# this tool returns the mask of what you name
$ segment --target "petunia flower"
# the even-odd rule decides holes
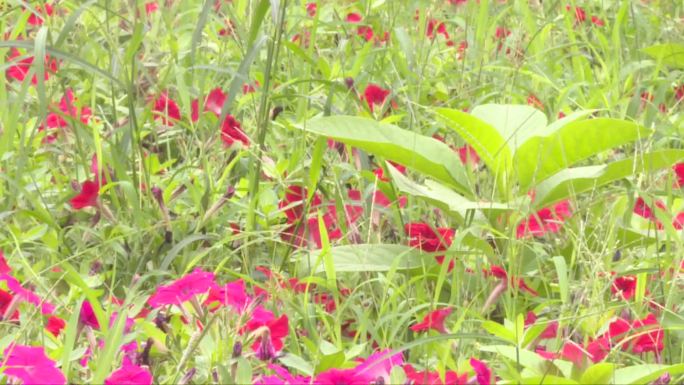
[[[29,72],[34,60],[33,55],[20,60],[12,60],[23,56],[19,50],[15,48],[11,48],[8,58],[6,60],[7,63],[12,63],[12,65],[8,66],[6,70],[6,78],[15,80],[21,82],[23,82]],[[50,76],[50,72],[57,72],[58,63],[55,59],[51,59],[49,55],[45,55],[45,65],[44,80],[47,81]],[[36,85],[38,81],[36,75],[34,75],[31,80],[32,85]]]
[[[100,187],[97,180],[93,181],[88,180],[83,182],[81,186],[81,190],[78,195],[74,196],[70,201],[72,208],[78,210],[88,207],[97,207],[97,205]]]
[[[91,303],[86,299],[82,304],[79,315],[79,322],[84,325],[89,326],[92,328],[97,330],[101,328],[98,320],[96,316]]]
[[[156,1],[151,1],[146,3],[145,4],[145,9],[146,13],[148,16],[158,11],[159,7],[158,2]]]
[[[446,251],[452,244],[455,231],[449,228],[440,228],[434,229],[426,223],[407,223],[405,226],[405,232],[409,238],[409,246],[414,247],[426,252],[435,252]],[[434,257],[438,263],[442,264],[445,257],[443,255]],[[448,271],[451,272],[454,266],[453,259],[448,266]]]
[[[676,163],[672,168],[675,174],[676,178],[675,186],[678,187],[684,187],[684,162],[680,163]]]
[[[469,362],[475,373],[477,382],[480,385],[492,385],[492,374],[491,370],[485,363],[474,358],[471,358]]]
[[[581,7],[574,7],[574,13],[576,23],[583,23],[586,19],[586,14],[585,10]],[[573,10],[573,9],[570,5],[566,5],[566,10],[569,11]]]
[[[407,364],[403,366],[406,377],[411,384],[430,385],[460,385],[468,383],[468,373],[459,374],[454,371],[446,371],[444,374],[444,380],[442,380],[438,371],[431,371],[427,370],[421,371],[416,371],[411,365]]]
[[[245,326],[245,330],[254,332],[258,336],[252,347],[257,354],[257,357],[262,360],[269,360],[275,357],[279,351],[283,348],[283,341],[289,334],[289,326],[287,314],[278,318],[270,311],[258,306],[252,314],[250,319]]]
[[[395,366],[402,366],[404,363],[403,358],[401,353],[392,354],[391,349],[385,349],[374,353],[369,356],[361,363],[357,365],[355,369],[358,375],[366,376],[376,383],[381,383],[390,384],[390,373]]]
[[[5,258],[4,254],[2,250],[0,250],[0,274],[8,274],[11,272],[11,268],[8,264]]]
[[[251,301],[246,291],[243,279],[239,279],[221,286],[214,286],[209,289],[209,294],[203,303],[213,309],[218,308],[217,304],[221,306],[231,306],[238,314],[242,314]]]
[[[446,307],[448,308],[443,308],[434,310],[430,312],[425,316],[421,322],[413,325],[409,328],[414,332],[427,331],[431,329],[438,331],[440,333],[444,334],[449,333],[444,323],[446,319],[454,309],[450,307]]]
[[[181,119],[180,109],[176,103],[173,99],[169,98],[168,93],[165,91],[160,94],[154,102],[153,109],[154,120],[161,120],[163,125],[172,126],[176,123],[175,122]]]
[[[24,288],[15,277],[9,274],[0,274],[0,281],[5,281],[9,290],[14,293],[17,298],[29,303],[41,309],[41,314],[50,314],[54,313],[55,307],[53,304],[48,301],[43,299],[31,290]]]
[[[124,365],[109,375],[104,382],[105,385],[151,385],[153,381],[153,378],[149,370],[143,367],[131,364],[124,364]]]
[[[317,5],[315,2],[311,2],[306,4],[306,11],[308,16],[310,17],[314,17],[316,14],[317,9]]]
[[[347,23],[358,23],[362,21],[362,17],[359,13],[353,12],[352,13],[348,13],[345,19]]]
[[[457,152],[461,161],[463,165],[469,164],[475,166],[481,161],[477,153],[473,147],[469,145],[464,145],[464,146],[457,148]]]
[[[529,235],[536,236],[542,236],[548,232],[557,233],[560,229],[563,222],[572,215],[572,212],[569,201],[564,200],[549,208],[540,209],[536,214],[532,215],[518,225],[516,233],[517,238],[522,238]]]
[[[250,143],[249,139],[242,129],[240,123],[232,115],[228,114],[225,119],[222,126],[221,133],[221,138],[223,142],[225,147],[230,147],[239,142],[243,147],[248,147]]]
[[[591,18],[591,22],[596,26],[601,27],[605,26],[605,24],[604,20],[596,16],[592,16]]]
[[[212,288],[216,286],[214,273],[209,272],[205,272],[200,269],[197,269],[168,285],[158,287],[156,291],[148,300],[148,304],[153,308],[157,308],[166,305],[179,305],[193,298],[198,295],[204,294]]]
[[[544,106],[541,101],[540,101],[536,95],[530,93],[528,96],[527,100],[527,104],[538,109],[543,110]]]
[[[215,88],[210,91],[208,95],[207,95],[203,104],[203,111],[211,112],[218,117],[221,115],[223,105],[228,96],[228,95],[223,92],[221,88]],[[193,122],[197,122],[199,119],[200,108],[199,99],[194,99],[191,104],[191,118]]]
[[[632,299],[635,295],[637,279],[636,276],[628,275],[615,278],[611,286],[611,293],[616,296],[624,299],[628,300]]]
[[[0,290],[0,317],[4,320],[18,321],[20,314],[16,307],[14,296],[10,293],[1,289]],[[7,314],[9,310],[13,314]]]
[[[66,379],[63,373],[56,367],[56,363],[45,355],[45,351],[43,347],[35,347],[11,344],[5,349],[1,362],[4,367],[3,374],[7,376],[18,380],[25,384],[48,384],[59,385],[66,384]]]
[[[501,280],[506,280],[508,285],[513,287],[519,290],[527,292],[533,296],[539,296],[538,292],[533,289],[527,285],[523,278],[511,276],[506,272],[504,268],[496,265],[492,265],[489,270],[483,269],[484,276],[493,276]]]
[[[426,32],[426,36],[430,39],[434,39],[436,34],[442,34],[447,41],[450,37],[446,29],[444,22],[439,21],[435,19],[429,19],[427,25]]]
[[[44,7],[41,7],[41,5],[35,5],[34,8],[37,14],[32,12],[31,13],[27,21],[27,23],[34,26],[38,26],[43,25],[46,16],[52,16],[54,12],[53,5],[50,3],[45,3]]]
[[[45,327],[47,331],[51,333],[53,336],[58,337],[63,329],[66,327],[66,322],[62,319],[56,316],[50,316],[47,323],[46,327]]]
[[[554,339],[557,337],[559,325],[558,321],[551,321],[548,325],[544,330],[539,336],[540,339]],[[535,313],[530,310],[527,314],[524,322],[525,328],[529,327],[535,324],[537,320],[537,317]]]
[[[374,105],[378,105],[382,106],[391,92],[388,90],[381,87],[376,84],[371,83],[367,85],[364,91],[363,97],[372,113],[374,109]]]

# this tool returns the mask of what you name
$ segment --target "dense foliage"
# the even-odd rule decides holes
[[[45,384],[481,384],[674,384],[684,381],[684,176],[684,7],[676,1],[493,1],[295,0],[12,1],[0,4],[0,77],[0,220],[0,383]]]

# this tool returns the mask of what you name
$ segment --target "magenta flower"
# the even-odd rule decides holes
[[[151,385],[153,380],[151,373],[145,368],[136,365],[124,364],[124,365],[109,375],[104,382],[105,385]]]
[[[211,310],[218,308],[216,305],[217,303],[223,306],[230,306],[241,315],[251,300],[247,294],[243,280],[240,279],[233,282],[230,282],[222,286],[216,286],[211,288],[204,304],[210,306]]]
[[[24,384],[50,384],[59,385],[66,384],[66,379],[62,372],[56,367],[56,363],[46,356],[45,352],[43,347],[36,347],[17,345],[11,344],[3,353],[2,365],[5,368],[3,374],[19,380]]]
[[[149,298],[148,303],[151,307],[156,308],[166,305],[179,305],[197,295],[204,294],[216,285],[214,281],[215,277],[214,273],[209,272],[205,272],[197,268],[194,272],[190,273],[168,285],[159,287],[156,292]]]
[[[425,331],[433,329],[441,333],[449,333],[445,326],[445,322],[446,318],[450,315],[454,308],[449,307],[447,308],[437,309],[428,313],[420,323],[415,324],[410,327],[411,330],[415,332]]]
[[[91,303],[86,299],[82,304],[80,311],[79,317],[79,321],[84,325],[89,326],[94,329],[99,329],[100,325],[97,318],[95,314]]]
[[[0,281],[4,281],[7,283],[7,287],[19,298],[35,306],[41,308],[41,314],[53,314],[55,310],[55,306],[42,298],[32,291],[24,288],[16,278],[8,274],[0,274]]]
[[[251,331],[255,331],[259,330],[261,332],[252,347],[257,354],[258,358],[266,360],[274,357],[283,348],[283,340],[289,333],[289,321],[287,315],[283,315],[278,318],[270,311],[259,306],[254,311],[251,318],[246,325],[245,330]]]
[[[479,385],[492,385],[492,376],[491,369],[483,362],[473,358],[471,358],[470,363],[476,375],[476,380]]]

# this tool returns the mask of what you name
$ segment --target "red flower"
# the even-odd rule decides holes
[[[675,94],[675,98],[677,102],[681,102],[684,101],[684,84],[677,86],[674,89]]]
[[[458,154],[461,161],[464,165],[469,164],[475,166],[481,161],[477,153],[473,147],[469,145],[465,145],[456,149]]]
[[[44,9],[39,5],[35,5],[34,8],[38,14],[31,12],[31,13],[27,21],[30,25],[37,26],[41,26],[44,22],[44,16],[53,16],[53,6],[49,3],[45,3]]]
[[[66,325],[66,322],[62,319],[58,317],[54,316],[50,316],[47,323],[46,328],[50,333],[56,337],[59,337],[59,335]]]
[[[15,378],[25,384],[53,384],[55,385],[66,384],[66,379],[64,375],[56,366],[55,362],[48,358],[43,347],[34,347],[11,344],[3,353],[4,358],[3,363],[4,369],[3,374],[9,377]]]
[[[675,187],[684,187],[684,163],[676,163],[672,168],[675,173],[676,177]]]
[[[97,180],[93,181],[88,180],[82,183],[81,189],[80,193],[71,199],[70,203],[72,207],[77,210],[87,207],[96,207],[100,188],[99,184]]]
[[[442,34],[447,41],[450,38],[444,23],[439,21],[435,19],[430,19],[427,24],[426,36],[430,39],[435,39],[435,28],[438,34]]]
[[[155,1],[150,1],[152,2],[147,2],[145,5],[145,10],[147,15],[151,15],[151,14],[156,12],[157,11],[159,7],[157,2]]]
[[[387,178],[384,174],[384,169],[381,167],[377,167],[373,172],[380,181],[385,182],[389,182],[389,178]],[[406,167],[402,165],[392,161],[388,162],[403,174],[406,174]]]
[[[74,105],[75,99],[72,89],[67,89],[58,106],[58,111],[54,112],[50,112],[47,114],[45,124],[40,126],[39,130],[43,131],[46,127],[50,129],[63,128],[68,126],[68,122],[62,116],[72,117],[75,120],[80,120],[83,124],[87,124],[91,116],[91,111],[89,107],[78,108]],[[48,140],[54,139],[54,136],[49,136]]]
[[[409,223],[405,225],[405,231],[409,238],[409,246],[418,248],[423,251],[430,252],[444,251],[449,248],[452,242],[455,232],[453,229],[447,228],[437,228],[436,231],[426,223]]]
[[[357,34],[358,36],[362,36],[366,41],[370,41],[374,38],[374,32],[371,26],[359,26],[357,29]]]
[[[551,321],[538,338],[543,339],[555,339],[558,333],[558,329],[559,325],[558,321]],[[531,311],[529,311],[524,321],[525,327],[529,327],[536,323],[537,317],[535,313]]]
[[[601,27],[605,26],[605,22],[600,18],[596,16],[592,16],[591,18],[591,22],[595,25],[599,27]]]
[[[14,293],[15,299],[18,298],[31,304],[36,307],[40,308],[42,314],[52,314],[55,310],[55,306],[48,301],[43,299],[33,291],[25,288],[20,284],[18,280],[9,274],[0,274],[0,281],[5,281],[9,290]]]
[[[574,7],[574,11],[576,23],[583,23],[586,19],[586,13],[584,9],[580,7]],[[566,5],[566,10],[569,11],[573,8],[569,5]]]
[[[80,311],[79,317],[79,321],[84,325],[92,327],[94,329],[100,329],[100,325],[98,320],[94,312],[93,308],[91,304],[87,299],[82,304]]]
[[[616,278],[613,282],[611,286],[611,290],[612,294],[625,299],[626,300],[632,299],[635,295],[637,281],[636,276],[621,276]]]
[[[6,77],[9,79],[13,79],[21,82],[25,79],[34,60],[34,56],[29,56],[21,60],[16,61],[16,63],[8,67],[6,71]],[[49,78],[49,72],[57,72],[57,61],[46,55],[45,58],[45,66],[44,79],[46,82]],[[11,62],[22,55],[19,50],[11,47],[9,56],[6,61]],[[32,85],[37,85],[37,78],[35,74],[31,80]]]
[[[476,380],[479,385],[492,385],[492,373],[490,368],[483,362],[473,358],[470,359],[470,364],[476,374]]]
[[[240,314],[242,314],[251,300],[247,294],[243,280],[240,279],[233,282],[230,282],[222,286],[212,286],[206,299],[203,304],[210,306],[210,308],[214,309],[218,308],[217,303],[222,306],[231,306],[234,310]]]
[[[208,111],[214,113],[218,118],[222,112],[222,108],[224,103],[227,98],[227,94],[224,93],[221,88],[215,88],[209,92],[205,99],[203,111]],[[191,118],[193,122],[197,122],[199,118],[199,99],[194,99],[191,105]]]
[[[4,290],[0,289],[0,317],[4,320],[8,319],[16,322],[19,318],[20,313],[19,312],[14,304],[14,298],[12,294]],[[14,308],[12,314],[6,314],[10,309],[10,307]]]
[[[444,381],[441,379],[438,371],[416,371],[411,365],[407,364],[403,368],[409,383],[415,384],[426,385],[459,385],[468,383],[468,375],[465,373],[461,375],[454,371],[446,371],[444,374]]]
[[[317,4],[315,2],[311,2],[306,4],[306,9],[308,16],[313,17],[316,15],[317,8]]]
[[[509,276],[505,269],[496,265],[492,265],[489,270],[483,270],[484,276],[493,276],[499,279],[507,279],[508,283],[519,290],[525,291],[534,296],[540,295],[533,289],[527,285],[523,278],[518,278],[513,276]]]
[[[241,130],[241,125],[232,115],[228,114],[225,119],[222,126],[221,134],[221,138],[224,143],[225,147],[229,147],[233,146],[236,142],[240,142],[243,147],[249,147],[250,141],[246,134]]]
[[[386,207],[384,208],[389,208],[394,202],[389,199],[380,189],[374,191],[373,198],[373,204],[379,206]],[[400,208],[404,208],[407,203],[407,196],[399,196],[396,202],[397,202]]]
[[[308,193],[305,187],[294,185],[287,187],[284,197],[279,204],[279,208],[283,211],[287,218],[288,223],[295,223],[303,218],[304,214],[304,205],[305,205]],[[312,208],[318,207],[321,203],[320,195],[314,193],[311,203]]]
[[[410,327],[411,330],[415,332],[426,331],[432,329],[444,334],[449,333],[445,326],[445,322],[446,318],[450,315],[453,310],[454,309],[450,307],[446,307],[448,308],[437,309],[430,312],[426,315],[420,323],[415,324]]]
[[[638,335],[632,344],[632,352],[635,354],[639,354],[647,352],[653,352],[657,354],[663,350],[664,346],[663,341],[664,333],[655,316],[651,312],[644,319],[638,320],[633,323],[632,327],[637,330],[636,336]]]
[[[459,60],[463,60],[465,56],[466,49],[468,48],[468,44],[467,41],[461,41],[458,46],[457,49],[457,59]]]
[[[375,84],[371,83],[365,88],[363,97],[366,101],[371,112],[373,112],[373,106],[378,105],[382,106],[385,102],[387,98],[390,94],[390,90],[385,89]]]
[[[250,319],[244,328],[249,331],[255,331],[259,330],[260,334],[252,347],[257,353],[258,358],[263,359],[269,359],[274,357],[283,347],[283,340],[289,334],[288,319],[286,314],[276,319],[272,312],[260,306],[254,310]]]
[[[532,215],[518,225],[516,234],[517,238],[522,238],[528,235],[537,236],[542,236],[548,232],[557,233],[560,229],[563,222],[572,215],[572,213],[569,201],[565,200],[556,204],[551,208],[545,208]]]
[[[175,101],[169,98],[167,92],[162,92],[159,96],[154,103],[153,110],[154,118],[155,120],[160,119],[164,125],[174,126],[175,122],[181,119],[180,109],[179,108]]]
[[[260,85],[259,81],[255,81],[254,84],[250,84],[246,83],[243,85],[242,90],[243,94],[254,93],[256,90],[255,86],[256,87],[260,86]]]
[[[179,305],[184,302],[189,300],[197,295],[205,293],[216,286],[214,273],[209,272],[205,272],[200,269],[197,269],[168,285],[159,287],[153,295],[148,299],[148,303],[151,307],[155,308],[167,305]]]
[[[534,107],[539,109],[543,111],[544,107],[541,101],[533,94],[529,94],[527,100],[527,104]]]
[[[153,378],[150,372],[146,368],[124,362],[124,365],[109,375],[104,381],[104,385],[151,385],[153,381]]]
[[[358,13],[353,12],[348,14],[347,13],[346,20],[349,23],[358,23],[362,21],[362,16]]]

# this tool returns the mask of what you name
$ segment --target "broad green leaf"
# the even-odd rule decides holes
[[[380,123],[366,118],[347,116],[331,116],[315,118],[307,122],[306,131],[327,137],[361,149],[399,163],[451,186],[461,193],[470,195],[466,174],[457,154],[445,144],[435,139],[402,129],[393,125]]]
[[[513,153],[515,153],[516,149],[524,143],[531,137],[536,135],[547,127],[547,118],[543,112],[530,106],[524,105],[514,105],[486,104],[475,107],[471,114],[477,118],[495,128]]]
[[[523,191],[535,182],[540,182],[584,159],[613,148],[647,137],[651,133],[649,129],[627,121],[614,119],[601,118],[569,122],[564,125],[556,127],[550,126],[538,135],[531,137],[516,150],[514,157],[514,169]]]
[[[643,364],[617,369],[614,373],[613,380],[615,384],[646,384],[651,382],[667,372],[672,376],[679,374],[684,373],[684,364],[671,365],[649,364]]]
[[[331,368],[335,368],[341,366],[345,361],[345,356],[344,351],[341,350],[337,352],[330,354],[324,354],[319,357],[319,361],[315,368],[315,373],[320,373],[325,371]]]
[[[475,210],[479,217],[482,217],[481,211],[489,210],[492,211],[504,211],[510,209],[505,205],[500,203],[486,202],[473,202],[462,196],[446,186],[431,180],[426,180],[424,185],[417,184],[406,177],[393,166],[388,165],[388,169],[398,191],[426,201],[435,206],[455,216],[458,220],[463,221],[468,210]]]
[[[302,373],[308,375],[314,374],[314,369],[312,365],[303,358],[299,356],[295,355],[291,353],[287,353],[279,358],[278,360],[287,367],[296,369]]]
[[[680,44],[668,43],[666,44],[658,44],[643,49],[643,52],[655,59],[660,61],[667,66],[679,68],[684,68],[684,45]]]
[[[512,152],[501,132],[491,125],[470,114],[455,109],[439,108],[436,110],[438,115],[450,128],[454,130],[471,146],[475,149],[479,157],[498,178],[503,177],[498,174],[510,171],[512,163]]]
[[[580,384],[572,379],[550,375],[541,375],[543,376],[530,377],[526,377],[519,380],[504,382],[501,384],[508,384],[541,385],[575,385]]]
[[[239,357],[237,362],[236,379],[235,377],[236,384],[246,384],[251,382],[253,378],[252,373],[252,368],[248,360],[243,357]]]
[[[544,374],[548,369],[548,365],[553,363],[550,361],[543,358],[534,352],[520,348],[516,350],[516,347],[504,345],[490,345],[486,346],[481,346],[479,350],[483,351],[496,353],[514,362],[519,362],[522,366],[540,374]]]
[[[536,188],[537,198],[535,202],[535,207],[544,207],[550,204],[580,193],[592,190],[600,186],[644,172],[649,172],[670,167],[678,161],[684,158],[684,150],[676,150],[671,149],[656,151],[617,161],[605,165],[571,168],[563,170],[540,184]]]
[[[615,364],[609,363],[597,363],[587,368],[580,378],[580,382],[583,384],[606,384],[610,383],[613,373],[615,369]]]
[[[427,254],[422,253],[418,250],[405,245],[385,244],[356,244],[329,248],[329,252],[336,272],[351,272],[388,271],[394,268],[401,270],[413,269],[421,266],[425,263],[432,263]],[[318,262],[322,250],[312,250],[309,254],[305,254],[303,260],[307,269],[314,269],[314,273],[320,273],[325,271],[324,267]]]
[[[510,330],[498,323],[493,321],[488,320],[483,322],[482,327],[484,329],[488,332],[495,336],[503,339],[515,345],[517,343],[517,339],[513,331]]]

